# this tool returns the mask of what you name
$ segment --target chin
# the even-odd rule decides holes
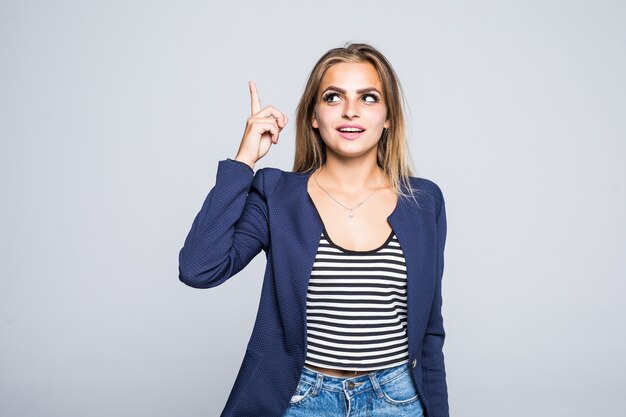
[[[362,144],[350,143],[340,143],[336,146],[327,146],[327,152],[331,152],[335,154],[347,157],[356,157],[371,152],[377,152],[377,143],[365,145],[361,143]],[[344,139],[341,139],[345,142],[349,142]]]

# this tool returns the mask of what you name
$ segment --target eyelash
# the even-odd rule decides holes
[[[339,96],[339,94],[335,92],[331,92],[324,94],[324,95],[322,99],[326,102],[330,102],[329,99],[330,98],[334,96]],[[371,97],[375,100],[372,102],[368,102],[371,103],[375,103],[379,102],[379,98],[376,95],[372,94],[366,94],[362,97]]]

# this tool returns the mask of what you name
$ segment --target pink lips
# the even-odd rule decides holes
[[[341,124],[337,129],[339,135],[345,139],[352,140],[357,138],[364,134],[365,130],[363,126],[355,124]],[[360,132],[343,132],[338,129],[347,128],[349,128],[348,127],[360,129],[362,131]]]

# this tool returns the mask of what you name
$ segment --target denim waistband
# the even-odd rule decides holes
[[[361,391],[378,388],[378,386],[386,383],[406,372],[410,367],[409,363],[405,363],[397,366],[374,371],[353,377],[336,377],[321,373],[304,366],[301,375],[301,381],[313,386],[318,393],[320,389],[343,392],[344,391],[350,391],[355,394]]]

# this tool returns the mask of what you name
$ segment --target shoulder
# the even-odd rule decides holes
[[[439,185],[434,181],[430,179],[421,177],[414,177],[410,176],[409,180],[412,190],[408,191],[409,196],[414,197],[420,207],[424,207],[422,203],[431,210],[438,214],[444,202],[444,198],[443,193]]]
[[[267,198],[271,196],[279,183],[283,174],[288,174],[288,172],[283,171],[277,168],[271,167],[264,167],[257,170],[254,174],[252,185],[253,189],[254,188]]]
[[[443,193],[439,185],[433,180],[421,177],[409,177],[412,186],[416,192],[427,193],[437,200],[443,200]]]

